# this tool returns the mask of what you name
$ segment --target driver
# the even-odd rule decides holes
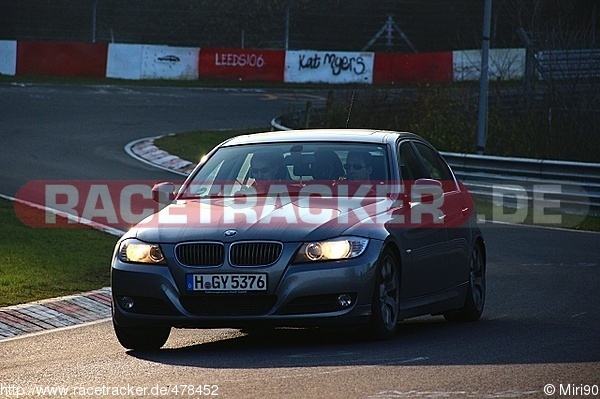
[[[281,153],[272,151],[264,151],[262,152],[258,152],[253,155],[250,162],[250,172],[249,176],[255,180],[252,186],[256,191],[258,193],[264,193],[268,192],[270,184],[279,182],[285,179],[285,168],[283,156]]]
[[[261,153],[255,153],[251,159],[250,176],[257,181],[272,181],[280,179],[279,172],[281,165],[283,162],[283,157],[279,154],[272,152],[263,152]]]

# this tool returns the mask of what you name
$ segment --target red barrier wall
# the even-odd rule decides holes
[[[404,83],[419,83],[450,82],[453,78],[453,67],[452,52],[439,52],[437,53],[407,54],[396,54],[376,53],[374,62],[373,81],[374,84]]]
[[[101,43],[65,42],[17,42],[17,66],[16,71],[17,75],[27,74],[74,77],[96,77],[101,78],[105,77],[108,45]]]
[[[206,79],[238,80],[259,81],[283,82],[285,62],[285,51],[269,50],[220,49],[210,48],[201,48],[199,56],[199,79]]]

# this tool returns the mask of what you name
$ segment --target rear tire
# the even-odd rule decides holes
[[[395,334],[399,320],[400,300],[400,283],[398,262],[395,254],[390,248],[386,248],[382,253],[377,266],[375,284],[371,303],[372,313],[370,322],[366,327],[366,332],[369,338],[376,340],[383,340],[392,338]]]
[[[117,325],[113,320],[114,330],[118,340],[123,347],[127,349],[140,350],[159,350],[166,342],[170,333],[170,327],[155,327],[151,328],[133,327],[125,327]]]
[[[485,279],[486,265],[485,256],[480,244],[476,243],[473,249],[470,259],[469,286],[465,301],[463,307],[457,310],[445,313],[444,316],[447,321],[454,322],[467,322],[476,321],[480,318],[484,308],[486,292],[486,277]]]

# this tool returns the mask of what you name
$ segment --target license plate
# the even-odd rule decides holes
[[[226,291],[230,292],[233,291],[237,292],[244,291],[267,291],[267,274],[188,274],[186,277],[187,291],[198,291],[211,292]]]

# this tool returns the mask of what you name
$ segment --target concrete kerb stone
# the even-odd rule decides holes
[[[110,296],[110,286],[101,289],[81,294],[43,300],[30,303],[0,308],[0,340],[24,334],[80,324],[87,322],[109,318],[111,314]]]
[[[125,147],[125,151],[131,156],[145,163],[158,168],[186,176],[194,169],[195,164],[189,161],[178,158],[159,148],[154,145],[154,141],[164,136],[156,136],[156,137],[137,140],[130,143]]]
[[[44,300],[0,308],[0,341],[31,333],[36,333],[57,328],[66,327],[111,318],[111,291],[109,286],[100,289],[85,293]],[[194,169],[194,164],[174,156],[155,146],[154,141],[157,137],[134,141],[126,146],[125,151],[131,156],[150,165],[186,176]]]

